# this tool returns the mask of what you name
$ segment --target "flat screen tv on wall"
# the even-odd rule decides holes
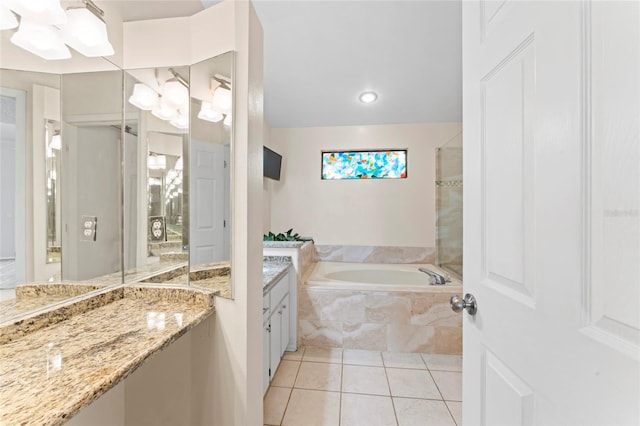
[[[280,180],[281,168],[282,156],[279,154],[266,147],[263,147],[263,176],[269,178],[276,180]]]

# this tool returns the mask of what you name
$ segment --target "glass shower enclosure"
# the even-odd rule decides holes
[[[438,149],[437,154],[437,174],[436,178],[437,216],[437,262],[438,266],[461,278],[463,274],[463,181],[462,154],[462,135],[460,134]]]

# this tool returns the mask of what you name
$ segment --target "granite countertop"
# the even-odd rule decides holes
[[[74,284],[35,284],[23,286],[24,304],[30,299],[47,298],[50,302],[57,297],[79,296],[48,309],[44,309],[29,318],[0,324],[0,424],[35,425],[60,425],[137,369],[150,356],[163,349],[214,312],[214,296],[221,287],[229,287],[230,268],[228,264],[204,265],[193,272],[194,285],[204,288],[166,283],[139,283],[106,288],[94,283]],[[263,260],[263,291],[267,292],[284,275],[292,264],[290,256],[265,256]],[[170,273],[175,280],[177,271],[187,272],[178,267]]]
[[[288,256],[264,256],[263,261],[263,294],[267,293],[287,271],[292,264],[292,259]]]
[[[213,313],[213,292],[181,286],[129,285],[105,291],[107,300],[97,306],[88,303],[82,312],[76,312],[66,319],[52,318],[52,323],[45,328],[27,330],[20,337],[0,345],[0,399],[2,406],[0,413],[0,425],[60,425],[80,410],[130,374],[150,356],[167,346]]]
[[[270,248],[298,248],[302,246],[307,241],[263,241],[263,247]]]

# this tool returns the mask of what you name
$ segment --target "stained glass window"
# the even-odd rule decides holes
[[[350,151],[322,152],[322,180],[348,179],[398,179],[407,177],[407,150],[376,150],[374,151]]]

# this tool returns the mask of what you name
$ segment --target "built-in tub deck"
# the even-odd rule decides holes
[[[427,353],[460,355],[462,351],[462,315],[452,312],[449,302],[452,295],[462,295],[462,282],[454,277],[444,285],[429,285],[429,276],[417,270],[422,267],[444,274],[442,270],[430,264],[386,264],[331,262],[318,262],[305,277],[304,282],[299,289],[299,332],[302,346],[332,347],[393,352]]]

